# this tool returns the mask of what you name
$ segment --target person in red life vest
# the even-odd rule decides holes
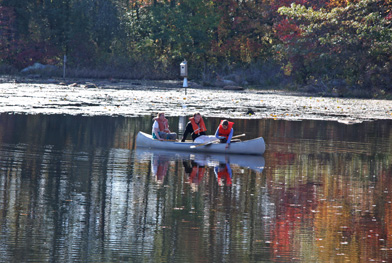
[[[163,140],[176,140],[177,136],[177,134],[173,132],[170,131],[168,121],[165,117],[165,113],[161,112],[159,113],[158,113],[157,117],[153,119],[154,121],[152,128],[152,135],[154,139]]]
[[[223,164],[220,164],[214,168],[214,170],[218,183],[219,186],[222,186],[223,184],[222,180],[224,180],[226,185],[229,186],[233,185],[232,184],[232,171],[229,164],[227,163]]]
[[[215,136],[216,138],[220,139],[221,143],[226,143],[226,148],[228,148],[230,144],[234,131],[232,127],[233,127],[234,123],[226,120],[222,120],[216,131]]]
[[[203,119],[200,113],[196,113],[192,116],[194,117],[189,118],[190,121],[187,124],[185,130],[183,134],[182,142],[186,142],[185,141],[190,133],[193,141],[200,136],[205,135],[206,135],[207,128],[206,127]]]

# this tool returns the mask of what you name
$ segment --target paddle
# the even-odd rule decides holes
[[[218,140],[215,140],[204,143],[196,145],[189,146],[191,147],[189,148],[194,148],[202,146],[204,146],[217,142],[221,141],[219,140],[221,139],[216,139]],[[238,135],[232,136],[232,140],[234,138],[237,138],[245,136],[247,134],[242,134]]]
[[[193,131],[191,134],[192,135],[196,132],[200,130],[200,128],[198,128],[198,129]]]

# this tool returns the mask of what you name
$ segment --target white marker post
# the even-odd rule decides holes
[[[188,80],[187,82],[188,70],[187,62],[184,58],[184,60],[180,65],[180,74],[183,78],[184,76],[183,86],[185,89],[185,95],[187,94]]]
[[[187,93],[187,89],[186,89],[188,86],[187,76],[186,78],[185,76],[183,83],[183,87],[185,88],[185,96]]]

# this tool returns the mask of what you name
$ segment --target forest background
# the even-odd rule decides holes
[[[185,59],[188,61],[190,78],[208,85],[225,78],[232,79],[240,84],[258,87],[286,88],[320,92],[333,90],[341,95],[361,97],[392,95],[392,0],[272,0],[71,0],[0,0],[0,74],[18,74],[20,70],[37,62],[48,65],[58,66],[54,73],[61,77],[64,54],[67,58],[67,75],[73,77],[97,78],[160,79],[179,79],[179,64]]]

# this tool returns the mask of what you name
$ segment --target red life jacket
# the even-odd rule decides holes
[[[199,133],[207,131],[203,118],[200,118],[199,124],[196,123],[194,119],[194,117],[192,117],[188,119],[190,120],[190,121],[195,134],[199,134]],[[200,130],[197,130],[198,129]]]
[[[222,184],[221,179],[222,181],[222,177],[226,182],[226,185],[231,185],[232,183],[231,177],[230,176],[230,172],[229,174],[228,170],[226,166],[225,168],[219,171],[218,171],[217,175],[218,173],[218,184],[220,185]]]
[[[163,181],[164,178],[168,170],[168,163],[166,162],[162,164],[158,164],[157,171],[157,172],[156,176],[158,181]]]
[[[223,120],[222,120],[219,126],[219,131],[218,129],[219,136],[223,136],[226,137],[227,140],[229,136],[232,128],[234,124],[234,123],[229,121],[228,123],[228,127],[227,129],[223,129],[222,124]]]
[[[205,168],[204,167],[200,167],[196,166],[192,168],[192,171],[190,175],[189,180],[190,183],[194,183],[199,184],[201,181],[203,177],[205,172]]]
[[[169,126],[168,124],[168,120],[165,118],[163,121],[158,118],[153,119],[156,120],[158,122],[159,126],[159,131],[163,131],[168,130]]]

